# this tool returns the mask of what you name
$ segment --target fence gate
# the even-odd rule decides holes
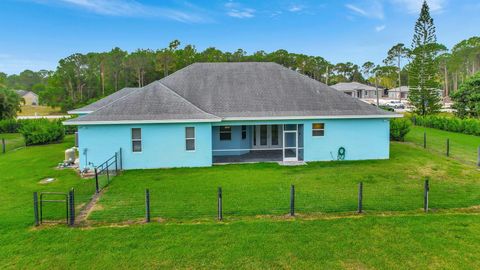
[[[65,219],[67,224],[69,223],[68,220],[69,214],[68,193],[58,192],[40,192],[39,204],[40,220],[40,224],[49,222],[47,220],[47,222],[43,220],[44,209],[44,205],[49,203],[58,204],[64,203],[65,205]]]

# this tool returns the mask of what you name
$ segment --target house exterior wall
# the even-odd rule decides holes
[[[338,149],[343,146],[346,150],[346,160],[389,159],[389,119],[320,119],[315,120],[242,121],[227,121],[216,123],[143,124],[135,125],[91,125],[79,126],[78,133],[79,140],[80,168],[93,167],[90,163],[99,165],[122,148],[123,162],[123,169],[135,169],[212,166],[212,147],[218,149],[240,149],[251,148],[252,127],[247,127],[247,139],[241,140],[241,125],[303,124],[303,160],[308,161],[325,161],[336,160]],[[138,153],[132,152],[131,128],[142,128],[142,152]],[[196,151],[185,151],[185,127],[195,127]],[[232,141],[220,141],[218,132],[221,125],[232,125]],[[323,137],[312,137],[312,123],[325,123],[325,131]]]
[[[158,168],[181,167],[211,166],[212,162],[212,153],[211,149],[212,135],[212,128],[210,123],[180,123],[178,124],[150,124],[128,125],[97,125],[79,126],[78,130],[79,144],[80,168],[91,167],[90,162],[97,166],[113,155],[122,148],[123,169],[137,169]],[[142,152],[137,153],[132,151],[131,128],[142,128]],[[186,151],[185,132],[185,127],[195,127],[195,151]]]

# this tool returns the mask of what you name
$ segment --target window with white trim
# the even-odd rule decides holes
[[[193,127],[186,127],[185,130],[186,148],[187,151],[194,151],[195,149],[195,128]]]
[[[312,126],[312,136],[317,137],[324,136],[325,128],[325,124],[323,123],[313,123]]]
[[[231,140],[232,130],[231,126],[220,126],[219,135],[219,139],[222,141],[227,141]]]
[[[242,139],[246,139],[247,135],[247,128],[244,124],[241,128],[242,135]]]
[[[141,132],[141,128],[133,128],[131,129],[132,145],[132,152],[142,152],[142,145]]]

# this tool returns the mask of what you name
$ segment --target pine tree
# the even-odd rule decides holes
[[[415,31],[412,44],[412,53],[411,51],[412,62],[409,71],[409,101],[414,106],[416,113],[423,115],[435,113],[441,109],[441,98],[438,91],[438,84],[435,77],[436,77],[437,68],[435,62],[435,57],[438,51],[437,48],[435,29],[433,18],[430,16],[428,4],[424,1],[421,11],[420,16],[415,25]]]

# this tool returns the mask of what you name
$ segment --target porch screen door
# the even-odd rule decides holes
[[[294,124],[290,124],[288,125],[284,125],[283,136],[283,160],[286,161],[298,161],[298,125]]]

